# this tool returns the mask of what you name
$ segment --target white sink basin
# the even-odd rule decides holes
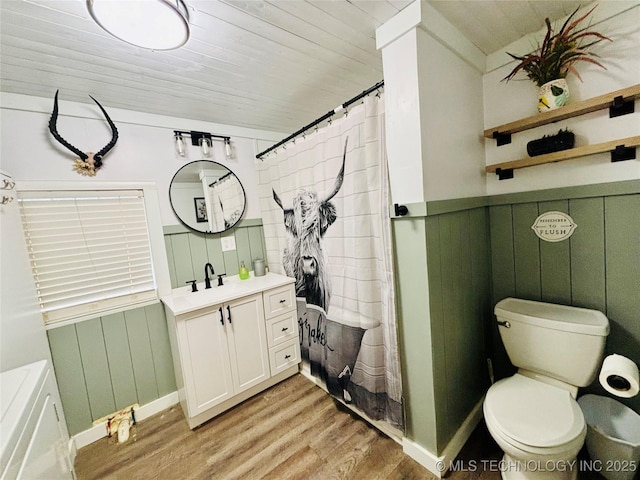
[[[246,280],[240,280],[237,275],[223,278],[224,286],[213,286],[209,289],[205,289],[204,283],[197,283],[198,291],[192,293],[190,285],[173,289],[172,294],[160,298],[166,306],[176,316],[196,310],[225,303],[239,298],[261,292],[268,289],[294,283],[293,278],[269,272],[266,276],[254,277],[252,273],[250,278]],[[217,278],[210,283],[217,284]]]

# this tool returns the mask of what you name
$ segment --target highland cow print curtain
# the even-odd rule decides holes
[[[313,375],[324,383],[331,394],[356,407],[375,420],[383,420],[402,430],[401,384],[395,320],[392,258],[389,211],[388,181],[384,135],[384,103],[382,98],[371,96],[340,119],[257,162],[262,213],[269,269],[295,278],[300,338],[303,361]]]

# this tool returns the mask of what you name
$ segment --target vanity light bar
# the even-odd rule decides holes
[[[216,139],[223,140],[225,145],[225,154],[227,158],[231,158],[232,152],[230,142],[230,137],[226,136],[212,134],[207,132],[193,131],[186,131],[174,130],[174,139],[176,147],[176,151],[180,157],[185,157],[186,151],[184,137],[187,136],[191,138],[191,142],[193,146],[201,146],[202,154],[208,158],[211,154],[212,141]]]

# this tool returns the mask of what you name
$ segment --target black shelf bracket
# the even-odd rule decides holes
[[[611,162],[616,162],[636,159],[636,147],[626,147],[623,145],[617,145],[614,150],[611,151]]]
[[[394,203],[394,210],[395,216],[404,216],[408,214],[408,209],[405,205],[400,205],[396,203],[395,205]]]
[[[495,172],[498,176],[498,179],[501,180],[512,179],[514,176],[514,171],[512,168],[508,169],[497,168]]]
[[[611,106],[609,108],[609,117],[612,118],[633,113],[634,113],[635,109],[635,102],[633,98],[626,100],[621,96],[618,96],[613,99]]]
[[[511,133],[507,132],[504,132],[494,131],[492,135],[493,137],[497,142],[497,146],[501,146],[503,145],[510,144],[512,140],[511,139]]]

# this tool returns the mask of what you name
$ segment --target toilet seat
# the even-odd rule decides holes
[[[484,404],[484,410],[486,421],[503,439],[519,449],[541,454],[553,450],[561,451],[565,449],[572,449],[574,443],[583,441],[586,426],[582,412],[577,402],[567,390],[535,380],[519,374],[499,381],[488,390]]]

